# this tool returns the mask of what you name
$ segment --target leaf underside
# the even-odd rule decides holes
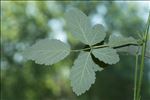
[[[71,70],[70,78],[71,82],[71,86],[72,86],[74,92],[78,95],[80,95],[88,90],[95,81],[95,72],[99,70],[100,71],[103,69],[101,68],[93,62],[93,61],[89,52],[81,52],[76,60],[75,59],[74,65]]]
[[[111,64],[115,64],[115,63],[119,62],[119,56],[116,51],[115,49],[108,47],[105,48],[93,49],[92,52],[94,56],[105,63]]]
[[[68,55],[69,55],[70,51],[70,46],[58,40],[53,39],[49,40],[50,39],[43,39],[45,40],[41,40],[36,43],[36,44],[29,48],[23,53],[24,57],[28,60],[33,60],[37,63],[40,64],[51,65],[58,62],[63,59]]]
[[[102,25],[98,24],[92,27],[88,17],[81,11],[75,8],[73,8],[69,10],[69,11],[65,13],[65,17],[67,24],[67,26],[70,31],[74,36],[76,38],[83,43],[88,45],[91,47],[95,44],[102,42],[106,36],[106,34]],[[70,46],[58,40],[53,39],[49,40],[50,39],[43,39],[45,40],[41,40],[31,47],[26,50],[23,54],[26,59],[33,60],[37,63],[40,64],[51,65],[60,61],[70,54]],[[91,56],[91,52],[87,52],[81,51],[78,57],[75,61],[70,73],[71,86],[72,86],[74,92],[78,95],[80,95],[88,90],[95,81],[95,75],[96,71],[101,71],[104,69],[95,64]],[[119,56],[116,51],[116,50],[110,47],[115,47],[123,45],[131,44],[135,44],[138,42],[133,38],[132,37],[126,38],[122,37],[110,36],[108,44],[109,47],[94,49],[91,50],[93,55],[97,58],[105,63],[110,64],[114,64],[120,61]]]
[[[108,45],[111,47],[116,47],[129,44],[137,44],[137,40],[132,37],[123,37],[119,36],[119,37],[113,35],[111,36],[110,36]]]
[[[101,25],[100,24],[96,25],[92,28],[91,24],[90,23],[89,18],[81,11],[77,9],[73,8],[71,9],[67,12],[65,14],[65,19],[67,23],[67,26],[71,33],[78,39],[83,43],[89,45],[93,45],[102,41],[103,41],[106,35],[106,33],[104,31],[104,27]]]

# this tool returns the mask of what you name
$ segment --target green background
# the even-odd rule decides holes
[[[37,41],[41,39],[48,38],[52,38],[59,39],[70,44],[72,49],[83,48],[81,47],[85,46],[76,39],[67,31],[65,22],[64,18],[64,14],[67,9],[71,7],[75,7],[80,9],[89,16],[93,25],[97,23],[103,24],[106,29],[107,35],[108,36],[111,34],[127,36],[132,36],[137,39],[139,38],[137,33],[142,33],[145,28],[146,21],[148,16],[148,2],[121,2],[117,1],[113,2],[103,1],[104,2],[88,1],[64,1],[60,2],[52,1],[2,1],[1,4],[1,70],[1,79],[0,83],[1,87],[1,100],[133,100],[133,79],[135,63],[135,56],[128,53],[120,53],[120,62],[116,64],[111,66],[103,64],[105,69],[101,72],[97,72],[95,84],[91,87],[89,91],[82,95],[78,97],[73,93],[70,84],[69,77],[70,69],[74,61],[78,55],[78,53],[72,53],[66,58],[60,62],[51,66],[38,65],[31,61],[26,62],[23,58],[21,52],[33,44]],[[150,100],[150,59],[146,58],[145,64],[143,84],[142,85],[142,95],[141,100]]]

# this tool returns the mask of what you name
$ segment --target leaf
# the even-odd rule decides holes
[[[102,68],[99,69],[98,67],[100,67],[94,63],[91,57],[89,52],[81,52],[76,60],[75,59],[74,65],[71,70],[70,78],[71,82],[71,86],[72,86],[74,92],[78,95],[80,95],[85,92],[90,88],[93,83],[94,85],[95,79],[95,71],[97,71],[97,69],[100,70],[102,70]]]
[[[67,23],[67,26],[71,33],[84,44],[93,45],[104,40],[104,38],[106,34],[104,33],[104,29],[102,25],[98,25],[94,26],[94,27],[93,29],[88,18],[83,12],[75,8],[70,9],[68,12],[65,13],[65,19]]]
[[[129,46],[115,49],[118,51],[116,52],[122,52],[127,53],[131,55],[136,55],[137,51],[140,52],[137,54],[141,55],[142,47],[143,46],[137,46],[131,45]],[[150,41],[148,40],[146,45],[146,49],[145,56],[146,58],[150,58]]]
[[[96,24],[98,25],[95,25],[91,31],[91,33],[89,35],[89,45],[93,45],[102,41],[103,41],[106,35],[105,30],[104,32],[104,27],[100,24]]]
[[[34,45],[28,49],[26,50],[25,51],[23,54],[26,59],[30,60],[34,60],[36,63],[41,64],[50,65],[58,62],[63,59],[68,55],[69,55],[70,51],[70,46],[58,40],[52,39],[53,40],[45,39],[43,40],[38,41],[35,45]]]
[[[138,46],[131,45],[127,46],[115,49],[118,51],[116,52],[121,52],[132,55],[136,55],[137,51],[139,51],[138,55],[139,54],[141,54],[141,48],[142,50],[141,46]]]
[[[93,66],[93,70],[96,71],[94,72],[101,71],[104,69],[100,67],[96,64]]]
[[[137,40],[132,37],[127,37],[127,38],[119,36],[119,37],[112,35],[111,35],[109,39],[109,41],[108,45],[111,47],[115,47],[124,45],[133,44],[137,44]]]
[[[116,50],[108,47],[104,48],[94,49],[93,50],[92,52],[94,56],[105,63],[111,64],[115,64],[115,63],[119,62],[119,56],[116,52]]]
[[[88,37],[87,39],[87,34],[91,29],[90,30],[91,26],[87,16],[82,12],[80,10],[73,8],[71,9],[67,12],[65,13],[65,17],[67,24],[68,27],[72,34],[78,39],[82,42],[86,44],[89,44]]]

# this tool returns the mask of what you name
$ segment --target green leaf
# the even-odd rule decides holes
[[[98,66],[98,65],[95,64],[93,67],[93,69],[95,72],[100,71],[104,70],[103,69],[103,68]]]
[[[90,88],[93,83],[94,85],[95,79],[95,71],[100,70],[102,70],[102,68],[98,68],[99,66],[94,63],[89,52],[81,52],[76,60],[75,59],[74,65],[71,70],[70,78],[71,82],[71,86],[72,86],[74,92],[78,95],[80,95],[85,92]]]
[[[104,32],[104,27],[100,24],[96,24],[98,25],[95,25],[91,31],[90,35],[89,33],[89,39],[88,37],[89,41],[89,45],[93,45],[102,41],[103,41],[106,35],[105,30]]]
[[[70,51],[70,46],[58,40],[52,39],[53,40],[45,39],[43,40],[38,41],[35,45],[34,45],[26,50],[25,51],[23,54],[26,59],[30,60],[34,60],[36,63],[41,64],[50,65],[58,62],[63,59],[68,55],[69,55]]]
[[[91,29],[90,30],[91,26],[87,16],[82,12],[80,10],[73,8],[71,9],[67,12],[65,13],[65,17],[67,24],[68,27],[71,33],[78,39],[79,39],[82,43],[89,44],[88,37],[87,39],[87,34]]]
[[[89,18],[81,11],[77,9],[73,8],[71,9],[67,12],[65,14],[65,19],[67,23],[67,26],[71,33],[84,44],[93,45],[104,40],[105,35],[106,35],[104,31],[104,27],[102,25],[98,25],[94,26],[94,27],[93,29],[90,23]]]
[[[111,64],[115,64],[115,63],[119,62],[119,56],[116,52],[116,50],[112,48],[107,47],[105,48],[93,49],[92,53],[93,53],[94,56],[105,63]]]
[[[115,49],[118,51],[116,52],[122,52],[127,53],[131,55],[136,55],[137,51],[140,52],[137,54],[141,55],[142,47],[143,46],[137,46],[132,45],[128,46],[119,48]],[[145,57],[150,58],[150,41],[147,41],[146,48]]]
[[[127,37],[127,38],[119,36],[119,37],[113,35],[111,36],[110,36],[108,45],[111,47],[115,47],[124,45],[133,44],[137,44],[137,40],[132,37]]]
[[[116,48],[117,52],[121,52],[132,55],[136,55],[137,53],[138,50],[140,52],[138,54],[142,53],[141,52],[141,48],[142,50],[141,46],[137,46],[131,45],[129,46],[122,47],[120,48]]]

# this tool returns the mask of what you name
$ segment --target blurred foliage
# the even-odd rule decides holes
[[[61,62],[51,66],[38,65],[31,61],[25,62],[22,57],[21,52],[29,46],[36,42],[37,40],[45,38],[56,38],[57,32],[62,33],[66,33],[67,39],[66,41],[71,45],[73,49],[82,47],[83,44],[79,43],[70,33],[66,31],[65,22],[63,18],[64,12],[70,7],[77,7],[90,16],[91,21],[94,15],[97,19],[96,22],[101,22],[105,26],[108,35],[112,34],[128,36],[132,36],[136,38],[139,38],[137,34],[143,32],[145,25],[145,20],[139,12],[142,8],[138,7],[137,2],[116,2],[76,1],[77,2],[69,1],[61,1],[57,2],[53,1],[2,1],[1,8],[1,73],[1,83],[0,81],[1,89],[1,100],[132,100],[133,96],[133,83],[134,65],[135,57],[127,54],[120,54],[121,60],[118,64],[111,66],[105,67],[105,70],[97,73],[97,78],[95,83],[90,90],[83,95],[78,97],[73,93],[70,85],[69,76],[70,67],[73,63],[73,60],[77,57],[77,53],[71,55]],[[144,78],[142,86],[142,100],[150,100],[150,67],[150,61],[148,58],[145,64]],[[58,26],[63,29],[59,32],[56,23],[59,22],[63,25]],[[49,24],[53,21],[54,24]],[[148,16],[148,10],[147,13]]]

